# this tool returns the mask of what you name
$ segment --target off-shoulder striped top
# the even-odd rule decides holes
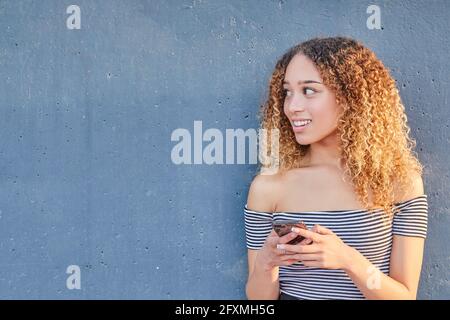
[[[248,249],[257,250],[263,246],[265,240],[272,230],[272,221],[283,220],[302,220],[308,228],[312,228],[315,224],[319,224],[332,230],[346,244],[356,249],[384,273],[389,275],[389,268],[392,245],[394,235],[426,238],[428,209],[427,196],[426,194],[393,205],[398,209],[391,222],[387,224],[382,218],[383,210],[379,209],[371,213],[365,209],[353,210],[321,211],[289,212],[264,212],[251,210],[244,205],[246,241]],[[293,296],[299,299],[364,299],[363,295],[350,278],[343,270],[336,270],[306,267],[300,261],[289,266],[279,266],[279,274],[280,292]]]

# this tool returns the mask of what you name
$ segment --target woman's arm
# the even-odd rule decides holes
[[[423,238],[394,235],[390,266],[390,271],[389,276],[383,273],[378,269],[366,258],[354,248],[350,252],[348,262],[344,270],[349,276],[367,299],[416,299],[416,298],[422,263],[424,243]]]
[[[388,276],[378,270],[361,254],[355,250],[351,251],[349,262],[351,263],[345,268],[347,273],[367,299],[416,299],[422,266],[424,246],[424,238],[411,236],[393,235],[393,242],[390,260],[390,271]],[[413,182],[403,193],[398,195],[404,200],[413,198],[423,194],[424,190],[423,181],[420,175],[411,172],[413,178]]]
[[[278,277],[279,267],[270,268],[263,266],[257,257],[259,250],[248,250],[249,271],[249,275],[248,280],[246,286],[246,295],[249,300],[277,300],[279,297],[279,282]]]
[[[258,252],[261,250],[248,250],[248,269],[249,273],[246,285],[246,295],[249,300],[257,299],[266,300],[278,300],[279,294],[278,267],[269,268],[268,266],[264,266],[262,261],[258,258]],[[276,176],[272,175],[257,175],[254,179],[250,187],[247,202],[247,206],[248,208],[256,211],[273,212],[276,203],[274,189],[276,181]]]

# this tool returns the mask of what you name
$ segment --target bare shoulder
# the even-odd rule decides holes
[[[424,194],[424,188],[422,176],[419,173],[411,171],[409,175],[411,179],[411,183],[406,186],[402,186],[397,182],[394,183],[395,194],[396,202],[402,202],[420,196]]]
[[[247,207],[252,210],[259,211],[268,212],[272,212],[275,210],[280,188],[280,183],[281,175],[279,172],[274,174],[260,174],[254,177],[249,189],[247,203]]]

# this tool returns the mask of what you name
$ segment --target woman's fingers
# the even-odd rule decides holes
[[[277,244],[280,238],[278,236],[276,232],[272,229],[272,230],[267,239],[267,243],[268,242],[270,247],[276,247]]]
[[[318,233],[315,232],[310,230],[307,230],[299,228],[293,228],[293,232],[295,232],[304,237],[307,238],[311,239],[314,242],[318,243],[322,242],[322,238],[323,236]]]
[[[324,235],[333,234],[333,232],[327,228],[316,224],[309,230],[296,228],[291,232],[281,237],[280,238],[272,228],[270,235],[270,246],[274,249],[275,253],[273,257],[275,265],[284,266],[292,265],[297,262],[304,262],[304,266],[314,266],[318,265],[321,257],[320,254],[320,244]],[[299,235],[305,237],[299,244],[294,245],[286,244],[294,239]]]
[[[298,236],[298,234],[294,232],[291,232],[279,238],[278,243],[280,244],[284,244],[294,239]]]
[[[318,268],[323,268],[323,266],[322,262],[318,261],[306,261],[302,264],[307,267]]]
[[[299,245],[279,244],[278,246],[277,244],[277,249],[282,250],[286,250],[286,252],[290,251],[291,252],[304,254],[302,253],[314,253],[319,252],[320,247],[316,244],[306,245]]]
[[[298,262],[298,260],[292,259],[288,260],[282,260],[277,264],[281,266],[286,266],[291,265],[297,262]]]
[[[288,242],[298,237],[298,234],[294,232],[291,232],[279,238],[277,245],[276,243],[277,253],[279,255],[287,254],[291,253],[295,253],[282,247],[284,245]]]
[[[334,234],[332,233],[334,232],[329,229],[323,226],[316,224],[313,228],[315,232],[320,234],[325,235]]]
[[[302,245],[308,245],[312,243],[312,240],[308,238],[303,239],[299,244]]]
[[[320,255],[318,254],[314,254],[310,253],[312,254],[297,254],[285,255],[279,258],[282,260],[285,261],[291,260],[302,261],[316,261],[320,259]]]
[[[281,237],[278,236],[276,232],[272,229],[271,233],[270,233],[268,238],[273,247],[274,246],[276,246],[276,244],[281,243],[286,243],[290,241],[298,236],[298,234],[294,232],[291,232]]]

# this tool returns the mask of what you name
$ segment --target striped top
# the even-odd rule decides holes
[[[247,248],[257,250],[261,248],[271,231],[273,221],[282,220],[302,220],[310,230],[316,223],[330,229],[346,244],[356,249],[377,267],[382,272],[388,275],[393,235],[427,238],[427,220],[428,210],[427,195],[425,194],[393,205],[398,209],[390,222],[386,223],[382,216],[383,212],[381,208],[376,210],[371,213],[365,209],[349,210],[321,211],[289,212],[265,212],[249,210],[246,203],[244,208],[245,216],[245,225]],[[363,295],[350,278],[343,270],[335,270],[319,268],[306,267],[300,261],[291,265],[279,267],[279,276],[280,292],[302,299],[364,299]]]

